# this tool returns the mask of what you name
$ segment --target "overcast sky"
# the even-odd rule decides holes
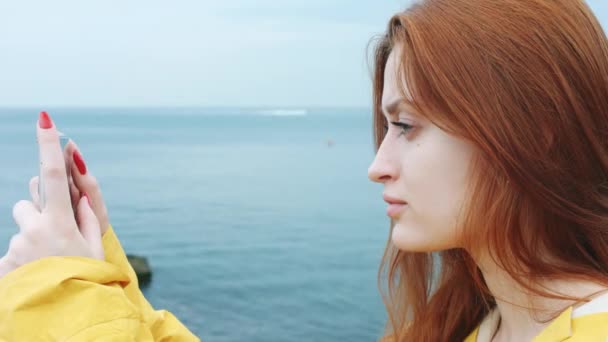
[[[312,106],[368,106],[370,101],[368,68],[365,60],[367,44],[374,35],[383,31],[390,16],[408,5],[409,0],[164,0],[37,0],[20,0],[0,2],[0,106],[237,106],[307,107]],[[608,26],[608,0],[588,0],[604,26]]]

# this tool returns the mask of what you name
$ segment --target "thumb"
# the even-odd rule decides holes
[[[88,195],[85,193],[79,201],[77,209],[77,218],[80,232],[87,243],[93,254],[93,257],[100,260],[104,260],[104,254],[100,227],[99,222],[92,209]]]

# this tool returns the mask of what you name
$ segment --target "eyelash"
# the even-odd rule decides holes
[[[400,135],[399,136],[407,134],[410,130],[414,128],[413,126],[405,123],[399,122],[391,122],[391,124],[401,129]],[[385,131],[388,131],[388,124],[386,124],[384,125]]]

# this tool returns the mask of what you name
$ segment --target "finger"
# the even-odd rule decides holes
[[[40,213],[33,202],[23,200],[16,203],[13,208],[13,217],[15,222],[22,232],[23,231],[27,236],[33,233],[32,231],[34,227],[32,223],[37,219]]]
[[[65,146],[63,150],[63,155],[65,163],[66,170],[68,181],[68,185],[71,202],[74,213],[76,213],[77,206],[80,199],[80,193],[75,186],[71,174],[71,165],[73,161],[72,157],[75,146],[70,139]]]
[[[102,236],[98,220],[90,205],[88,196],[85,193],[80,200],[78,205],[77,214],[80,231],[83,237],[87,242],[92,251],[95,258],[102,260],[104,260],[104,256],[102,242]]]
[[[79,180],[85,178],[90,175],[86,164],[82,155],[82,153],[74,141],[70,140],[67,146],[71,152],[70,160],[72,161],[71,166],[71,171],[76,183],[79,184]]]
[[[8,251],[6,255],[6,259],[8,263],[16,268],[25,264],[30,261],[34,261],[35,257],[37,251],[31,249],[31,245],[28,241],[25,234],[15,234],[11,239],[9,243],[9,247]]]
[[[41,112],[38,123],[37,132],[40,156],[42,183],[45,199],[45,206],[42,210],[50,210],[54,212],[66,214],[71,210],[67,177],[65,164],[57,130],[50,118],[46,112]]]
[[[69,183],[70,191],[70,195],[72,203],[72,207],[75,214],[76,213],[78,204],[81,197],[81,193],[80,192],[73,182],[71,178]]]
[[[36,176],[32,178],[31,179],[29,183],[29,189],[32,200],[38,209],[40,208],[40,204],[39,199],[40,201],[38,190],[39,182],[39,178],[40,177]]]
[[[72,141],[68,144],[74,147],[73,162],[71,166],[72,170],[71,169],[72,178],[80,193],[87,193],[92,203],[92,207],[99,221],[103,234],[109,228],[109,221],[107,211],[101,190],[97,180],[88,169],[86,165],[83,157],[76,144]]]
[[[16,265],[10,261],[9,260],[9,259],[6,255],[1,258],[0,259],[0,278],[4,277],[6,275],[16,268]]]
[[[71,168],[73,151],[74,151],[75,147],[71,139],[70,139],[65,146],[63,150],[63,154],[65,163],[66,169],[69,172]]]

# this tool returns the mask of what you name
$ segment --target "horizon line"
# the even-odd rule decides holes
[[[63,109],[81,109],[85,108],[96,109],[102,108],[113,109],[136,108],[139,109],[146,108],[157,109],[162,108],[173,109],[177,108],[192,109],[273,109],[304,110],[327,109],[366,109],[371,108],[371,105],[323,105],[301,106],[261,105],[244,105],[240,106],[218,105],[45,105],[0,105],[0,109],[28,109],[39,108],[40,110],[44,110],[48,108]]]

